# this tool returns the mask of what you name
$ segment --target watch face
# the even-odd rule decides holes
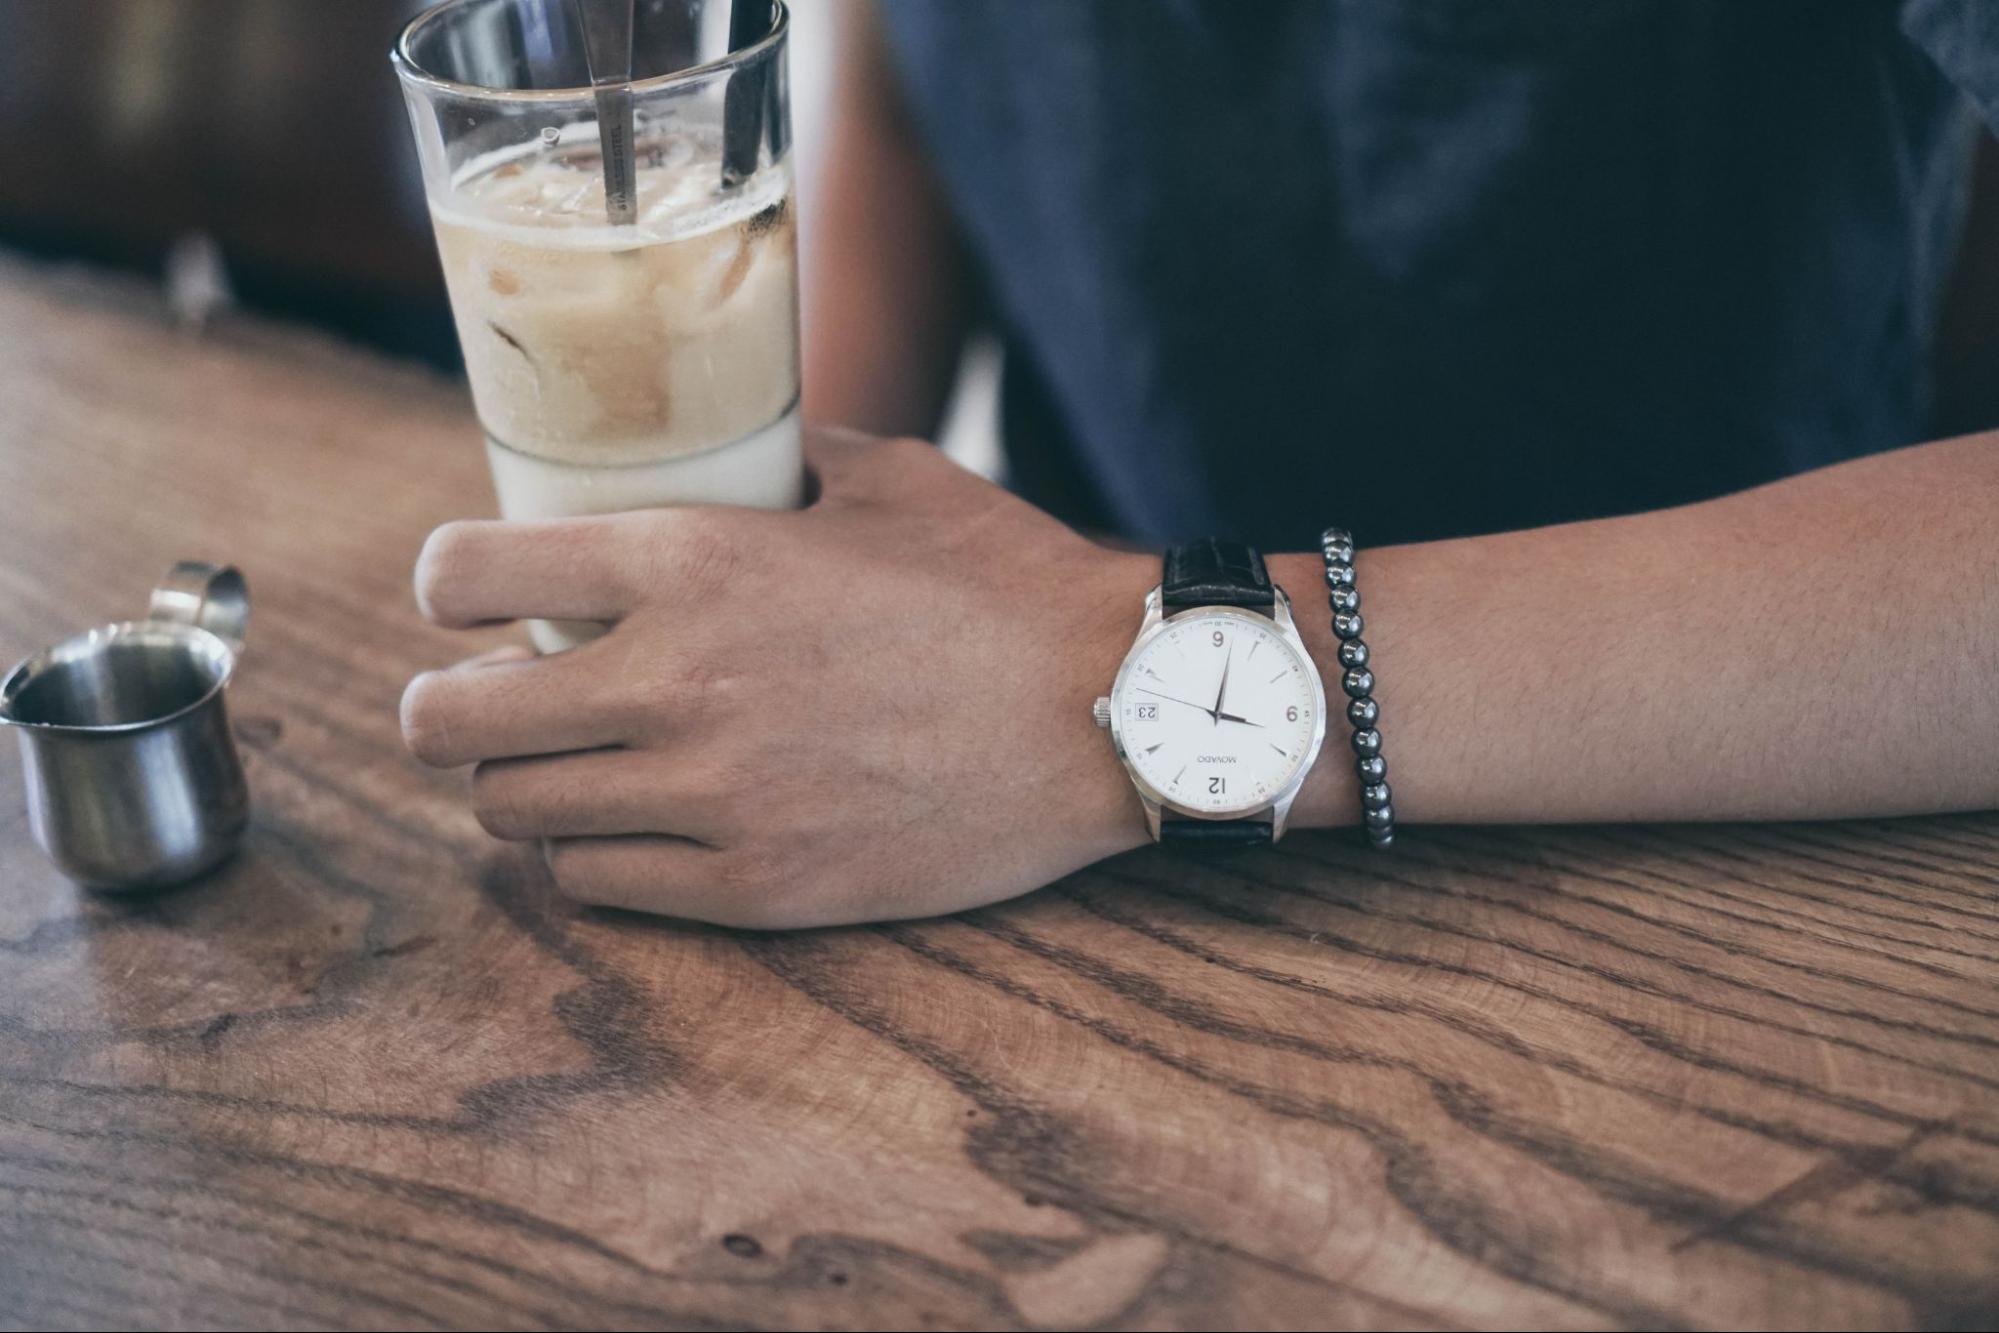
[[[1195,612],[1163,623],[1127,660],[1112,694],[1113,721],[1123,753],[1144,784],[1169,804],[1200,814],[1223,816],[1251,811],[1272,802],[1310,761],[1322,732],[1322,697],[1314,665],[1288,642],[1274,622],[1257,614],[1216,610]]]

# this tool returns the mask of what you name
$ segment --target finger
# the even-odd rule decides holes
[[[646,567],[663,523],[657,511],[571,519],[524,521],[473,520],[447,523],[431,533],[416,564],[415,583],[420,610],[432,621],[455,629],[490,621],[533,618],[611,621],[626,614],[644,587]]]
[[[479,658],[415,677],[406,689],[401,703],[401,726],[407,746],[419,760],[434,767],[451,767],[481,760],[607,747],[627,742],[623,716],[600,701],[607,679],[599,641],[561,654],[492,660]]]
[[[495,665],[505,662],[527,660],[536,656],[535,650],[520,644],[508,644],[471,657],[461,664],[468,667]]]
[[[779,924],[760,915],[757,902],[737,889],[731,853],[682,838],[650,836],[554,839],[544,843],[544,855],[559,888],[568,896],[584,903],[660,914],[722,925],[761,926]]]
[[[489,761],[479,764],[472,779],[472,806],[482,826],[495,837],[513,840],[642,834],[661,834],[703,841],[716,839],[726,822],[723,805],[712,789],[680,777],[677,766],[661,764],[657,755],[618,749]]]

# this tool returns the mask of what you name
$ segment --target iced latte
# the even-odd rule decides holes
[[[786,16],[782,5],[679,0],[639,8],[627,117],[636,166],[636,217],[615,223],[607,213],[598,102],[578,58],[575,8],[550,0],[449,0],[412,21],[394,52],[410,112],[451,305],[503,517],[563,517],[694,502],[789,508],[801,503],[796,253],[783,62]],[[530,629],[543,651],[569,647],[602,631],[598,625],[534,622]],[[741,46],[729,29],[747,14],[753,21]]]
[[[455,190],[451,207],[434,206],[433,215],[457,327],[503,515],[512,518],[568,516],[681,503],[727,503],[779,508],[800,504],[795,227],[785,166],[718,200],[713,171],[673,165],[672,145],[654,147],[641,161],[637,225],[613,227],[606,220],[595,151],[502,164]],[[535,625],[535,638],[544,650],[567,646],[589,630],[574,625]]]

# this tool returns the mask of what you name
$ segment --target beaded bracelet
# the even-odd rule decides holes
[[[1339,641],[1338,655],[1343,671],[1340,684],[1349,701],[1345,710],[1353,730],[1351,744],[1356,756],[1356,772],[1360,782],[1364,826],[1371,844],[1378,849],[1388,849],[1394,842],[1394,814],[1378,722],[1380,709],[1372,696],[1375,679],[1369,666],[1370,652],[1362,638],[1363,622],[1359,609],[1360,599],[1355,583],[1354,548],[1350,532],[1334,526],[1321,535],[1333,632]]]

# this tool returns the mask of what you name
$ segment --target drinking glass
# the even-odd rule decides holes
[[[787,9],[775,0],[635,0],[630,84],[592,81],[579,7],[607,0],[447,0],[412,19],[391,52],[409,111],[450,300],[503,517],[560,517],[684,503],[724,503],[788,509],[802,503],[796,263],[786,64]],[[624,133],[635,165],[635,200],[621,219],[616,188],[607,201],[605,146]],[[603,631],[589,623],[534,621],[530,632],[543,652],[563,649]]]

